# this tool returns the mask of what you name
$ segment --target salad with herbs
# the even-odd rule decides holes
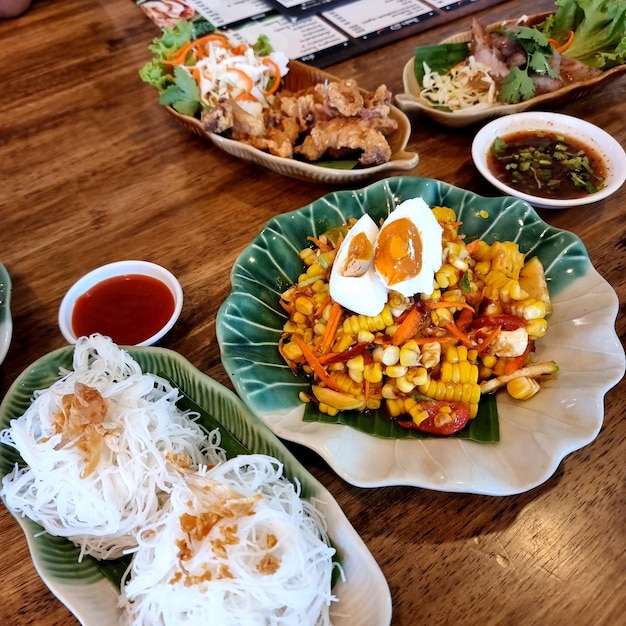
[[[189,22],[181,22],[171,28],[164,28],[161,36],[155,39],[149,48],[155,57],[139,71],[141,79],[157,88],[160,94],[159,103],[171,107],[181,114],[199,118],[202,110],[213,108],[220,99],[228,98],[234,100],[249,113],[258,115],[261,109],[267,106],[267,98],[278,89],[281,79],[287,72],[288,58],[284,53],[274,51],[266,35],[261,35],[254,44],[236,43],[223,33],[217,32],[212,25],[202,26]]]
[[[471,41],[418,47],[415,52],[414,69],[422,97],[441,110],[452,111],[474,107],[482,108],[500,104],[514,104],[526,101],[538,95],[555,91],[569,84],[591,79],[612,68],[626,63],[626,0],[557,0],[555,12],[535,24],[523,17],[518,24],[489,31],[477,20],[473,20]]]

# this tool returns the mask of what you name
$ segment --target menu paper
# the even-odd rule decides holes
[[[507,0],[192,0],[135,0],[136,4],[160,27],[171,26],[181,20],[206,21],[241,41],[252,43],[262,34],[267,35],[274,48],[285,52],[289,57],[322,68],[370,51],[392,42],[426,30],[455,18],[460,18]],[[459,31],[471,29],[468,23],[459,25]]]
[[[432,8],[418,0],[361,0],[358,4],[358,10],[354,10],[353,3],[322,13],[324,17],[347,32],[353,38],[366,37],[372,34],[379,34],[386,29],[402,27],[418,20],[435,16],[436,12]]]

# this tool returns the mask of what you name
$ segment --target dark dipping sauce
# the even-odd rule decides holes
[[[86,336],[97,333],[108,336],[116,343],[122,345],[135,345],[148,339],[158,332],[168,321],[174,312],[175,304],[174,296],[168,287],[158,279],[143,275],[129,274],[103,280],[95,285],[77,299],[72,312],[72,328],[76,336]]]
[[[534,130],[536,131],[524,131],[497,138],[492,145],[487,158],[487,167],[495,177],[507,185],[525,194],[550,199],[573,199],[585,197],[600,190],[603,186],[606,175],[606,168],[604,162],[593,150],[571,138],[561,134]]]

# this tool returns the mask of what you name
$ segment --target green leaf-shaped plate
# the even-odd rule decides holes
[[[445,491],[507,495],[528,490],[549,478],[566,455],[594,440],[603,422],[603,396],[624,374],[624,352],[613,327],[619,305],[615,290],[594,270],[582,241],[572,233],[554,228],[541,220],[531,205],[511,197],[485,198],[434,179],[396,177],[383,180],[359,190],[334,192],[300,209],[273,218],[237,260],[231,274],[232,290],[218,312],[217,331],[223,363],[239,395],[278,437],[305,445],[319,453],[342,478],[357,486],[411,485]],[[305,422],[298,392],[309,387],[306,379],[295,377],[276,350],[285,317],[279,303],[279,294],[294,281],[303,268],[298,254],[308,238],[368,212],[376,220],[387,215],[400,201],[421,195],[430,206],[443,205],[455,209],[468,239],[514,240],[528,256],[538,255],[544,265],[554,305],[547,336],[538,343],[538,360],[557,360],[561,369],[557,379],[546,382],[538,395],[526,402],[513,401],[504,394],[499,395],[500,443],[487,444],[457,439],[381,439],[342,425]]]
[[[180,355],[168,349],[151,348],[126,348],[145,371],[165,376],[174,382],[180,390],[216,419],[250,451],[274,456],[283,462],[286,476],[300,480],[303,497],[314,497],[328,524],[329,534],[340,555],[347,581],[338,581],[333,590],[339,600],[331,609],[331,616],[336,626],[359,624],[374,626],[389,624],[391,619],[391,600],[387,583],[376,562],[329,492],[307,471],[261,421],[257,419],[231,391],[199,371]],[[111,567],[102,568],[89,558],[77,564],[78,550],[67,540],[40,533],[41,527],[20,516],[15,516],[24,531],[35,567],[52,592],[71,610],[84,626],[117,626],[119,618],[116,587],[104,573],[111,575]],[[59,368],[72,369],[73,345],[45,355],[29,367],[11,386],[0,406],[0,428],[8,427],[11,419],[19,417],[30,404],[33,391],[46,388],[59,378]],[[0,475],[5,476],[20,459],[13,449],[0,443]],[[205,423],[209,429],[213,423]]]

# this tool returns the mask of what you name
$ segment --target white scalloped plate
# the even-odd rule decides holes
[[[329,194],[302,208],[273,218],[237,260],[231,273],[232,291],[218,311],[217,334],[225,367],[237,392],[278,437],[307,446],[318,453],[346,482],[363,487],[409,485],[443,491],[503,495],[525,492],[550,478],[566,455],[594,440],[603,424],[603,395],[624,376],[624,352],[614,328],[619,303],[615,291],[594,269],[581,240],[572,233],[554,228],[541,220],[531,205],[511,197],[485,198],[436,180],[407,177],[388,178],[356,191],[341,191]],[[557,378],[543,383],[541,392],[526,402],[514,401],[499,393],[500,442],[486,444],[460,439],[384,439],[365,434],[347,426],[304,421],[298,392],[310,386],[305,377],[295,377],[278,353],[277,344],[286,317],[279,304],[280,293],[295,281],[303,266],[297,252],[306,245],[306,236],[316,236],[368,211],[375,220],[387,215],[399,201],[420,196],[430,205],[452,206],[463,223],[462,231],[471,238],[516,240],[523,252],[539,256],[544,265],[554,304],[548,334],[538,344],[538,360],[556,360],[561,368]]]

